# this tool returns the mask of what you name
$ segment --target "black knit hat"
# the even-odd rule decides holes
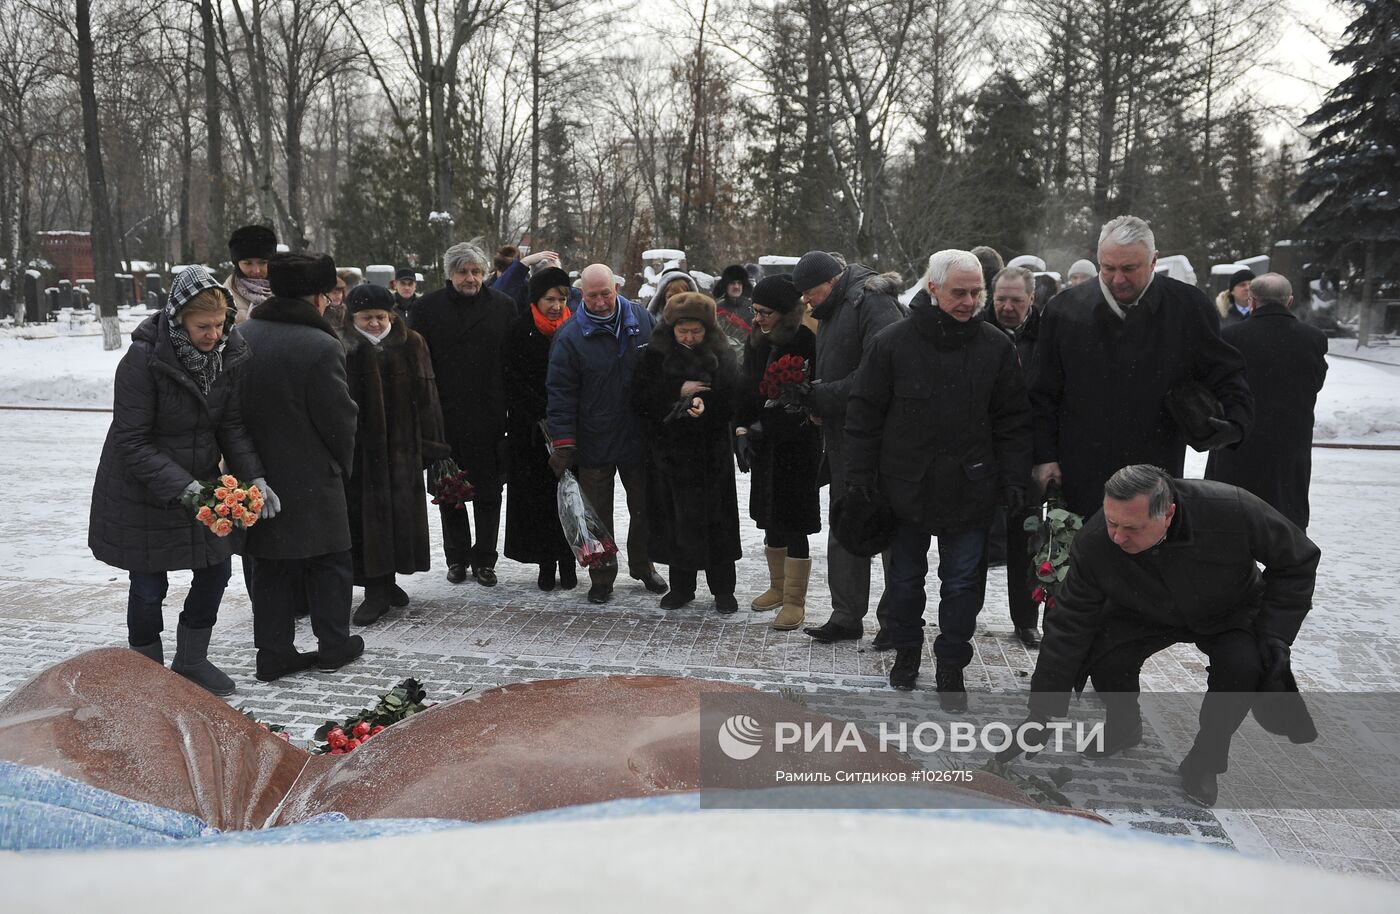
[[[827,252],[816,250],[808,252],[802,256],[791,274],[793,283],[799,295],[811,289],[828,281],[842,273],[843,269],[839,262]]]
[[[553,289],[562,287],[567,289],[572,285],[568,274],[559,267],[548,267],[537,272],[530,277],[528,289],[529,302],[533,304],[538,302],[546,293]]]
[[[309,253],[282,253],[273,255],[269,260],[268,279],[273,295],[281,297],[306,298],[319,294],[327,294],[337,286],[337,278],[334,261],[328,254]]]
[[[239,261],[255,259],[270,260],[275,253],[278,244],[276,235],[270,228],[255,224],[240,227],[231,234],[228,244],[231,259],[235,264]]]
[[[801,304],[800,296],[793,283],[791,274],[779,274],[763,278],[753,290],[753,304],[784,314],[791,312]]]
[[[1253,281],[1257,277],[1252,270],[1246,268],[1237,271],[1231,275],[1228,288],[1232,289],[1241,282]]]
[[[371,283],[359,285],[350,290],[345,299],[345,306],[348,312],[352,314],[368,310],[382,310],[392,314],[394,309],[394,295],[387,288]]]

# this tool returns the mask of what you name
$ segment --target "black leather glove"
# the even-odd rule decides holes
[[[756,447],[763,441],[765,435],[765,431],[760,420],[747,427],[747,435],[750,443]]]
[[[1242,440],[1243,434],[1239,426],[1230,421],[1209,416],[1207,420],[1212,429],[1212,435],[1198,443],[1193,443],[1193,447],[1200,452],[1212,450],[1232,445]]]
[[[555,448],[554,453],[549,457],[548,464],[557,477],[561,477],[576,462],[576,448],[572,446],[561,446]]]
[[[784,407],[790,407],[794,409],[810,409],[812,404],[812,392],[815,384],[820,382],[803,381],[795,384],[785,385],[781,391],[777,402]]]
[[[1290,664],[1291,650],[1288,644],[1280,638],[1270,635],[1258,635],[1257,644],[1265,678],[1270,677]]]
[[[1023,513],[1026,507],[1026,495],[1024,486],[1008,485],[1005,489],[1005,499],[1008,518],[1014,518]]]
[[[742,473],[748,473],[752,467],[754,452],[754,446],[749,434],[735,435],[733,448],[738,468]]]

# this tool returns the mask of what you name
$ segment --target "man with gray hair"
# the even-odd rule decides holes
[[[845,474],[851,499],[886,499],[897,520],[879,613],[881,624],[897,653],[889,675],[893,688],[912,690],[921,665],[930,537],[938,537],[939,633],[934,645],[937,692],[945,710],[963,710],[968,706],[962,672],[974,654],[971,641],[985,594],[988,530],[998,503],[1016,517],[1023,510],[1031,460],[1030,409],[1013,345],[1004,333],[977,318],[984,292],[981,263],[970,251],[944,250],[930,256],[926,285],[911,302],[911,316],[877,333],[856,377],[847,408]]]
[[[1154,235],[1144,219],[1121,215],[1102,226],[1098,248],[1099,278],[1061,292],[1045,307],[1029,387],[1035,418],[1035,480],[1043,488],[1052,478],[1060,481],[1068,509],[1085,516],[1097,510],[1105,481],[1118,467],[1138,463],[1156,464],[1173,476],[1182,476],[1187,442],[1200,452],[1238,445],[1252,423],[1252,402],[1240,353],[1221,339],[1219,313],[1198,288],[1154,273],[1157,254]],[[1190,431],[1180,426],[1169,410],[1169,402],[1207,403]]]
[[[1226,771],[1231,738],[1250,709],[1262,679],[1287,672],[1291,646],[1311,606],[1320,551],[1297,527],[1257,497],[1237,487],[1211,481],[1175,479],[1151,464],[1118,469],[1103,486],[1102,509],[1087,521],[1071,547],[1069,570],[1053,611],[1046,615],[1045,634],[1031,684],[1031,719],[1042,721],[1067,713],[1069,692],[1090,676],[1107,709],[1104,744],[1089,757],[1105,757],[1138,746],[1143,736],[1139,699],[1139,674],[1146,659],[1176,643],[1192,643],[1208,657],[1207,691],[1200,709],[1200,731],[1179,770],[1187,797],[1209,807],[1217,798],[1217,775]]]
[[[1267,273],[1251,280],[1248,295],[1251,310],[1249,319],[1224,327],[1221,336],[1242,353],[1255,403],[1254,427],[1249,437],[1235,449],[1212,451],[1207,465],[1205,478],[1237,485],[1257,495],[1305,531],[1310,519],[1309,494],[1315,401],[1327,374],[1327,339],[1321,331],[1296,319],[1292,312],[1293,300],[1291,283],[1279,273]]]
[[[455,584],[465,581],[468,566],[479,585],[496,586],[497,539],[500,523],[507,417],[503,370],[506,334],[516,318],[515,302],[501,292],[484,286],[490,260],[479,239],[454,245],[444,253],[445,286],[419,299],[407,322],[428,344],[443,415],[446,440],[459,467],[465,471],[475,491],[471,512],[476,524],[475,544],[467,511],[447,504],[439,505],[448,581]]]

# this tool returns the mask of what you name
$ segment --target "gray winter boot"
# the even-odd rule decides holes
[[[212,628],[191,629],[181,624],[177,628],[177,650],[170,669],[217,696],[226,696],[234,693],[236,689],[235,682],[206,658]]]
[[[145,645],[130,645],[131,649],[163,666],[164,664],[162,641],[158,638],[154,641]]]

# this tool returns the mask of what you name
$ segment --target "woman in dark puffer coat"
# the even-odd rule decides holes
[[[730,346],[716,324],[714,299],[699,293],[681,293],[668,300],[632,380],[632,406],[642,418],[645,449],[649,548],[653,560],[670,565],[671,589],[659,602],[663,609],[677,609],[695,598],[697,571],[703,569],[718,612],[735,612],[735,562],[742,557],[730,429],[739,374]]]
[[[807,360],[810,376],[815,369],[815,335],[802,323],[806,310],[788,274],[763,278],[753,292],[754,327],[745,354],[742,383],[735,420],[735,449],[741,471],[752,469],[749,515],[765,533],[765,553],[769,574],[769,589],[750,602],[754,611],[780,610],[771,627],[780,630],[793,630],[804,620],[806,591],[811,567],[808,536],[821,530],[818,488],[821,442],[819,429],[805,414],[788,412],[781,406],[768,407],[759,387],[770,364],[788,355]]]
[[[113,421],[103,447],[93,491],[88,543],[96,559],[129,572],[128,631],[132,648],[162,664],[162,604],[167,591],[169,570],[194,570],[193,581],[177,626],[177,649],[171,668],[219,696],[233,693],[234,682],[207,659],[207,648],[231,567],[231,558],[239,532],[220,539],[195,519],[195,511],[181,501],[198,494],[201,482],[217,478],[221,456],[241,482],[257,484],[267,495],[266,517],[277,503],[262,477],[264,471],[243,424],[240,403],[248,347],[234,326],[236,312],[231,294],[199,266],[190,266],[177,276],[165,310],[146,319],[132,334],[132,342],[116,371]]]

